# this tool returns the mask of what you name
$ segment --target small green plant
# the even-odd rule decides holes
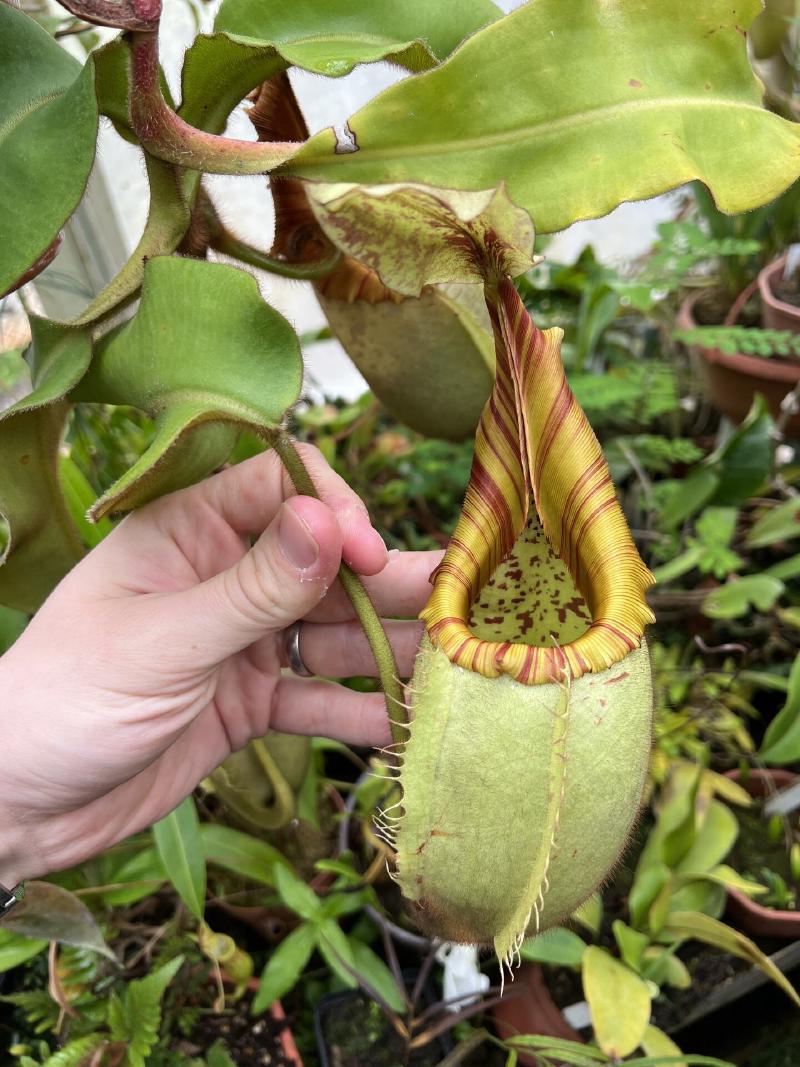
[[[800,358],[800,335],[789,331],[739,326],[701,326],[691,329],[678,330],[673,335],[674,339],[689,345],[697,345],[707,348],[716,348],[729,356],[740,352],[765,358],[782,357]]]
[[[738,671],[732,659],[724,660],[718,669],[711,669],[699,654],[695,643],[665,645],[657,642],[652,648],[655,701],[655,744],[650,773],[654,784],[659,787],[666,783],[675,764],[690,761],[707,769],[715,759],[734,764],[752,755],[756,746],[750,731],[750,723],[757,719],[758,713],[752,702],[756,686]],[[717,790],[724,789],[723,782],[717,778]],[[735,796],[741,797],[741,790],[734,789]]]
[[[49,1047],[43,1042],[36,1057],[29,1054],[33,1049],[24,1049],[18,1046],[15,1054],[21,1067],[81,1067],[93,1053],[97,1063],[123,1064],[127,1067],[144,1067],[160,1039],[160,1029],[162,1018],[162,1001],[167,988],[183,965],[183,956],[177,956],[143,978],[126,982],[121,991],[114,990],[104,999],[102,1016],[93,1018],[92,1032],[68,1040],[57,1052],[51,1053]],[[3,998],[25,1011],[34,1029],[42,1027],[42,1011],[38,1005],[23,993]]]
[[[766,892],[759,898],[759,902],[764,906],[782,910],[793,910],[797,907],[798,895],[798,888],[794,885],[790,886],[783,876],[767,867],[761,866],[754,875],[750,875],[751,880],[755,879],[766,888]]]
[[[783,975],[752,941],[719,920],[728,886],[751,895],[763,895],[764,888],[742,877],[724,863],[738,835],[737,822],[729,807],[716,798],[718,791],[728,802],[751,803],[744,789],[716,774],[685,763],[676,763],[659,801],[656,820],[648,834],[627,897],[627,915],[612,921],[614,946],[588,945],[574,932],[562,928],[525,942],[521,951],[524,959],[564,965],[580,970],[597,1043],[608,1055],[628,1055],[639,1046],[651,1021],[652,1002],[662,987],[687,988],[691,983],[690,974],[677,952],[686,941],[695,940],[740,957],[762,969],[800,1007],[800,998]],[[596,932],[601,927],[597,914],[589,922]],[[615,997],[609,993],[610,989],[626,990]],[[577,917],[587,924],[586,913]]]
[[[299,923],[271,954],[261,975],[260,985],[253,1002],[253,1012],[262,1011],[294,987],[313,953],[317,950],[333,972],[346,987],[355,988],[360,982],[394,1010],[403,1010],[404,1001],[400,988],[388,967],[359,936],[345,934],[338,920],[362,909],[366,900],[374,900],[373,891],[361,887],[359,876],[344,857],[336,861],[321,861],[317,867],[337,875],[331,889],[323,899],[285,867],[277,868],[275,874],[276,888],[281,902],[298,916]]]

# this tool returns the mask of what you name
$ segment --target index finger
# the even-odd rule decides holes
[[[394,550],[389,553],[388,563],[380,573],[363,579],[366,588],[380,617],[416,618],[433,591],[429,579],[444,555],[443,550],[402,552]],[[338,579],[326,595],[307,617],[311,622],[343,622],[355,617],[352,605]]]

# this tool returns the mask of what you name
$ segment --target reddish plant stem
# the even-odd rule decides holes
[[[62,6],[75,15],[89,23],[130,30],[147,31],[157,28],[161,13],[161,0],[96,0],[64,0]]]
[[[159,81],[158,44],[157,31],[130,33],[129,38],[131,70],[131,119],[133,128],[143,147],[156,157],[179,166],[210,173],[235,174],[255,174],[270,171],[291,157],[300,145],[294,142],[257,143],[209,134],[188,124],[171,109],[164,99]]]

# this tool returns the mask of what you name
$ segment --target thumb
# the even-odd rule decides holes
[[[241,650],[272,631],[279,631],[305,616],[323,597],[334,580],[341,562],[342,534],[336,516],[323,502],[310,497],[298,496],[284,502],[258,541],[235,565],[193,588],[176,595],[173,606],[180,614],[182,631],[192,638],[192,647],[208,650],[210,662],[216,663]]]

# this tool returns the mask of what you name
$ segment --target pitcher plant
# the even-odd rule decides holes
[[[560,356],[561,329],[538,330],[508,276],[532,262],[533,228],[500,189],[477,210],[459,194],[407,188],[342,191],[341,187],[315,191],[317,215],[331,238],[375,269],[385,284],[402,291],[432,282],[444,268],[466,280],[480,278],[494,334],[496,369],[493,390],[480,418],[468,491],[452,540],[432,580],[432,593],[422,613],[426,630],[409,689],[410,722],[398,769],[403,798],[382,817],[396,850],[397,878],[422,927],[447,940],[493,945],[498,957],[510,966],[525,936],[562,921],[590,896],[618,861],[639,808],[650,754],[652,703],[649,656],[642,634],[653,618],[644,596],[653,580],[634,545],[598,441],[568,385]],[[406,255],[370,252],[371,232],[385,231],[390,220]]]

